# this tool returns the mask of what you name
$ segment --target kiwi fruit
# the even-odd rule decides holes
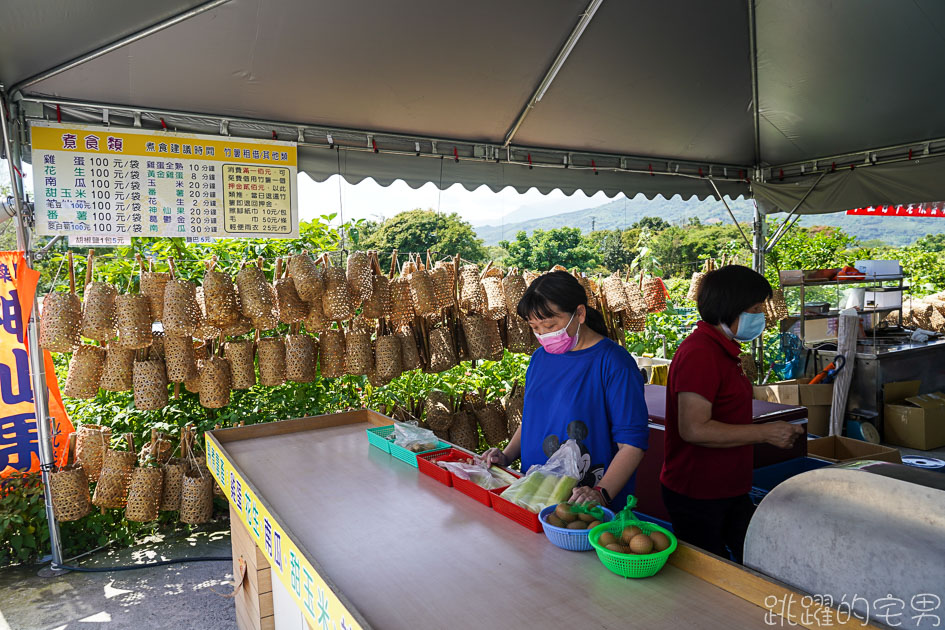
[[[590,514],[584,513],[578,513],[577,515],[580,520],[587,522],[591,522],[595,520],[596,520],[594,516]]]
[[[653,542],[653,546],[654,552],[659,552],[668,549],[671,545],[670,539],[663,533],[659,531],[655,531],[648,535]]]
[[[631,538],[629,545],[631,551],[635,554],[647,554],[652,553],[654,546],[653,540],[646,534],[641,533]]]
[[[588,524],[581,520],[577,519],[565,525],[568,529],[579,530],[584,530],[588,529],[587,525]]]
[[[618,544],[618,539],[614,535],[614,534],[608,531],[604,531],[600,536],[598,540],[599,544],[605,547],[607,547],[612,544]]]
[[[642,533],[642,531],[639,527],[635,526],[630,526],[624,528],[621,534],[621,541],[628,546],[632,538]]]
[[[595,521],[591,521],[587,526],[587,529],[592,529],[597,526],[601,524],[602,522],[598,520],[593,520]]]
[[[616,552],[621,553],[629,553],[629,549],[621,544],[616,543],[612,543],[605,546],[606,549]]]
[[[564,528],[568,525],[558,517],[557,517],[555,513],[550,513],[546,518],[547,523],[556,527]]]
[[[572,512],[572,506],[568,503],[559,503],[555,510],[555,515],[560,519],[566,523],[569,523],[577,520],[579,515]]]

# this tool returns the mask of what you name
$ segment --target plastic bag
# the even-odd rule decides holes
[[[581,476],[579,464],[581,455],[580,448],[575,440],[568,440],[542,465],[534,465],[528,470],[526,475],[514,483],[499,496],[535,513],[539,512],[546,507],[569,499],[573,490]]]
[[[476,463],[470,464],[463,462],[440,462],[437,464],[462,479],[470,481],[487,490],[500,488],[509,485],[504,481],[499,479],[493,475],[491,471],[482,466],[481,462],[477,459]]]
[[[435,449],[439,441],[432,430],[424,429],[413,423],[394,422],[394,443],[415,453]]]

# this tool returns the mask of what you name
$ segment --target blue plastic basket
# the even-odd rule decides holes
[[[390,454],[391,450],[390,448],[391,442],[386,438],[393,433],[394,427],[393,425],[386,425],[388,426],[373,427],[366,430],[367,436],[370,444],[373,446],[378,448],[386,453]]]
[[[543,509],[539,514],[539,518],[546,536],[551,543],[560,548],[571,551],[588,551],[593,548],[589,540],[590,529],[580,530],[563,528],[552,525],[547,522],[547,516],[555,510],[558,505],[552,505]],[[615,514],[610,510],[602,507],[604,514],[604,523],[613,520]]]

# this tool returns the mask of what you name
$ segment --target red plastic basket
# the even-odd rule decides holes
[[[452,476],[453,487],[463,493],[488,507],[492,507],[492,502],[493,492],[503,492],[508,486],[497,489],[493,491],[487,490],[469,480],[463,479],[455,475]]]
[[[541,533],[543,530],[539,515],[517,505],[499,496],[506,488],[489,491],[492,495],[492,506],[494,510],[536,533]]]
[[[441,461],[458,461],[467,459],[473,456],[472,454],[455,448],[447,449],[425,453],[417,456],[418,469],[423,473],[450,487],[453,487],[453,475],[447,470],[438,466],[436,462]]]

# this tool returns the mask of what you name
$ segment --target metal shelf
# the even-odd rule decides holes
[[[810,287],[828,286],[836,284],[840,285],[863,284],[881,284],[887,282],[901,282],[906,278],[901,274],[894,275],[881,275],[869,276],[861,279],[857,278],[850,279],[846,278],[822,279],[808,279],[803,277],[795,278],[778,278],[782,287],[799,287],[803,286]]]
[[[902,306],[898,306],[894,307],[870,308],[857,309],[857,314],[887,313],[900,310]],[[822,319],[834,317],[838,317],[840,313],[840,310],[833,309],[827,313],[811,314],[805,314],[804,318],[808,320],[817,319]],[[789,318],[796,320],[800,320],[801,316],[800,313],[789,315]]]

